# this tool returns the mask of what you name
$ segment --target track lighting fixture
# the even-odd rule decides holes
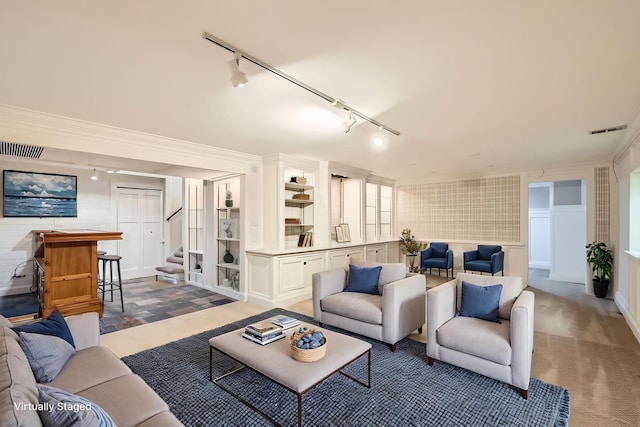
[[[227,62],[232,73],[232,82],[235,87],[239,87],[248,82],[247,78],[239,69],[239,59],[243,58],[252,63],[312,93],[330,103],[338,108],[347,110],[355,116],[369,122],[385,131],[393,134],[399,136],[400,132],[382,124],[376,120],[360,112],[336,98],[330,96],[283,72],[259,59],[212,35],[205,32],[202,35],[203,38],[229,51],[234,53],[234,60]]]
[[[350,111],[349,114],[349,119],[343,123],[346,135],[347,134],[348,134],[353,126],[356,124],[357,120]]]
[[[98,174],[96,169],[94,167],[93,174],[91,176],[91,180],[98,180]]]
[[[227,62],[229,68],[231,73],[231,82],[234,87],[241,87],[248,83],[248,80],[245,74],[239,68],[239,62],[242,55],[238,51],[234,52],[234,59]]]

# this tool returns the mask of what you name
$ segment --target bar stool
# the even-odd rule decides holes
[[[108,252],[104,251],[97,251],[97,257],[98,255],[97,264],[98,262],[97,281],[98,286],[100,289],[100,285],[103,281],[102,277],[104,276],[104,270],[101,275],[100,266],[100,261],[99,257],[102,255],[104,255]]]
[[[99,289],[102,291],[102,301],[104,306],[105,293],[107,290],[108,285],[111,293],[111,300],[113,303],[113,295],[114,287],[120,291],[122,311],[124,312],[124,307],[122,287],[121,276],[120,261],[123,257],[116,255],[108,255],[99,255],[98,260],[102,262],[103,277],[102,284],[98,284]],[[118,281],[115,283],[113,276],[113,263],[116,263],[118,275]],[[107,282],[107,263],[109,263],[110,280]]]

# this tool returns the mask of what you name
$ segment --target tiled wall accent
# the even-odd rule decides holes
[[[398,229],[411,228],[417,238],[459,240],[468,240],[514,242],[520,241],[520,176],[510,176],[508,177],[490,178],[440,183],[405,185],[397,187]]]
[[[604,242],[609,243],[610,219],[610,198],[609,175],[609,167],[601,167],[599,168],[595,168],[595,193],[596,215],[595,214],[596,225],[595,236],[596,242]]]

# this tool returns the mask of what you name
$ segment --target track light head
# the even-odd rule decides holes
[[[355,125],[357,121],[356,117],[353,116],[352,112],[349,112],[349,119],[343,123],[346,135],[347,134],[348,134],[353,126]]]
[[[384,142],[383,137],[383,132],[384,128],[381,126],[380,126],[377,133],[376,134],[373,139],[374,144],[379,147],[382,146]]]
[[[96,169],[94,167],[93,174],[91,176],[91,180],[98,180],[98,174]]]
[[[241,56],[238,52],[234,52],[234,59],[227,62],[229,68],[231,73],[231,82],[234,87],[241,87],[248,83],[248,79],[245,74],[239,68],[239,61]]]

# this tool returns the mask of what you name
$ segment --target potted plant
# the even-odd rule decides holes
[[[411,229],[405,228],[402,232],[400,244],[401,252],[409,257],[410,263],[410,272],[418,272],[419,267],[414,265],[415,263],[415,258],[419,252],[427,247],[426,243],[419,242],[415,240],[415,236],[411,233]]]
[[[595,295],[600,298],[604,298],[607,294],[613,269],[613,254],[611,250],[607,248],[606,244],[602,242],[594,242],[586,245],[586,258],[593,273],[593,286]]]

